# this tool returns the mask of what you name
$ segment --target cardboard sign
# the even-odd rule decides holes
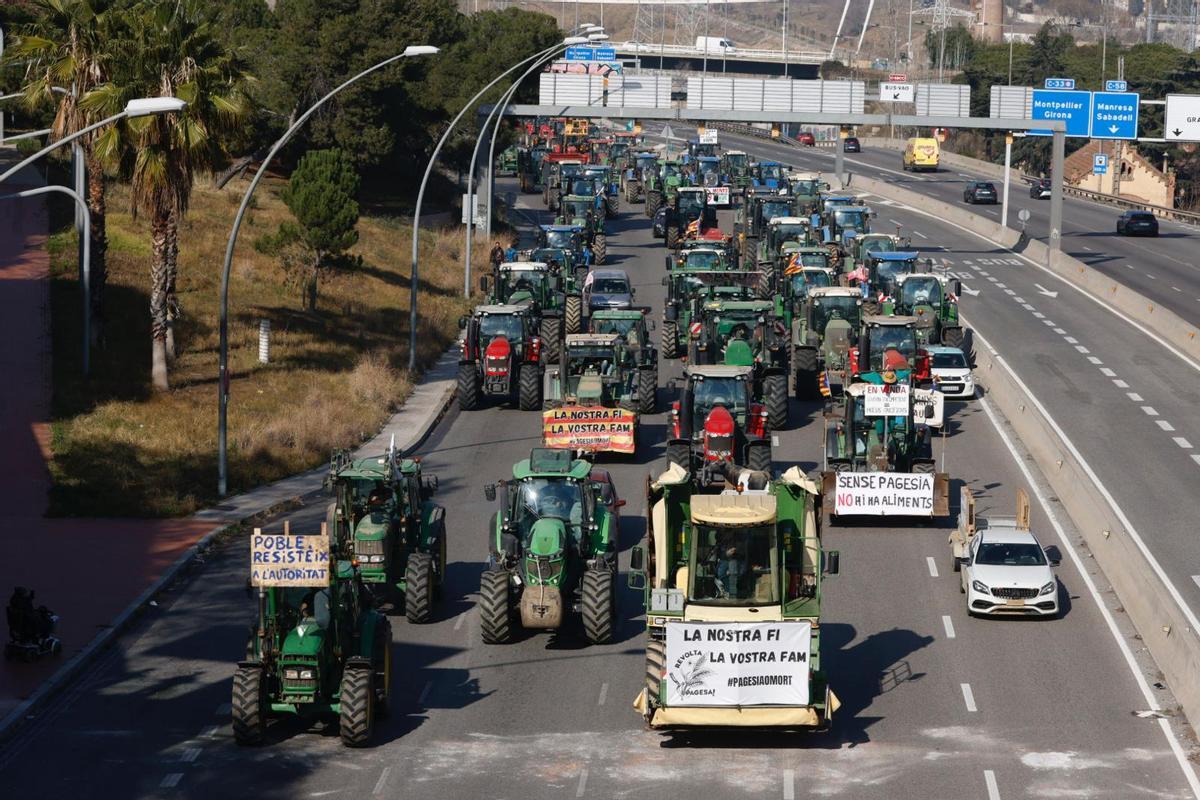
[[[698,133],[698,138],[700,144],[719,144],[717,129],[706,129]]]
[[[672,622],[666,626],[666,705],[671,706],[710,706],[725,707],[770,705],[795,707],[809,705],[811,622],[712,623],[692,622]]]
[[[913,408],[913,420],[915,424],[923,424],[936,429],[943,425],[945,397],[941,392],[921,389],[915,389],[914,393]]]
[[[569,119],[564,122],[564,135],[569,136],[587,136],[589,133],[589,120],[585,119]]]
[[[835,493],[835,515],[902,516],[932,516],[934,512],[934,475],[929,473],[867,472],[838,472],[836,476]]]
[[[543,412],[543,442],[546,447],[587,451],[608,451],[631,454],[635,453],[635,438],[634,434],[637,417],[636,413],[625,409],[588,406],[564,406]]]
[[[251,584],[257,587],[324,587],[330,584],[330,561],[328,536],[322,524],[322,534],[292,534],[287,530],[281,534],[267,534],[256,528],[251,537]]]
[[[729,206],[731,201],[730,196],[730,188],[726,186],[719,187],[705,187],[708,205],[725,206]]]
[[[869,384],[864,384],[863,400],[864,414],[868,417],[907,417],[909,405],[909,385],[897,383],[889,385]]]

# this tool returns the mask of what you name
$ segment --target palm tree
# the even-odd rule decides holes
[[[33,7],[37,21],[7,52],[6,59],[26,63],[25,103],[34,106],[49,102],[58,104],[52,128],[54,138],[61,138],[71,134],[100,119],[80,102],[84,95],[108,79],[111,56],[108,39],[112,0],[34,0]],[[90,292],[93,319],[91,331],[93,344],[103,344],[103,300],[106,281],[106,177],[95,150],[93,134],[81,139],[88,180],[86,201],[89,207],[91,246]],[[56,89],[68,89],[66,94],[56,93]]]
[[[179,220],[187,210],[196,173],[209,169],[226,155],[222,138],[245,120],[249,105],[244,91],[250,79],[245,57],[223,44],[200,0],[144,0],[131,6],[123,16],[122,30],[113,34],[113,47],[121,56],[110,81],[93,89],[82,103],[100,114],[114,112],[137,96],[172,95],[188,101],[187,110],[178,114],[138,118],[110,127],[97,138],[97,149],[101,157],[130,177],[134,211],[148,215],[152,234],[152,254],[150,304],[152,348],[152,384],[157,391],[169,389],[168,364],[174,357],[174,323],[180,312],[176,291]]]

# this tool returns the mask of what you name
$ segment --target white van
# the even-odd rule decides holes
[[[705,53],[733,54],[736,48],[731,40],[721,37],[707,37],[701,36],[696,38],[695,47],[698,52]]]

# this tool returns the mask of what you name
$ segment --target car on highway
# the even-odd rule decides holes
[[[1130,236],[1138,235],[1151,236],[1159,236],[1159,225],[1157,219],[1152,212],[1132,209],[1124,212],[1118,219],[1116,225],[1116,234]]]
[[[653,219],[652,226],[652,236],[655,238],[665,238],[665,232],[668,210],[667,206],[664,205],[659,207]]]
[[[976,182],[971,182],[963,192],[963,201],[970,204],[996,204],[998,200],[996,187],[993,183],[984,181],[978,181]]]
[[[594,466],[589,474],[589,479],[592,483],[600,502],[605,505],[617,524],[616,529],[619,530],[620,513],[619,509],[625,506],[627,501],[619,498],[615,484],[609,470]]]
[[[1052,192],[1051,182],[1049,178],[1038,178],[1032,180],[1030,186],[1029,196],[1034,199],[1045,199],[1050,197]]]
[[[950,399],[972,399],[975,394],[975,386],[971,370],[973,366],[960,348],[945,346],[926,346],[931,362],[931,375],[934,389]]]
[[[1050,559],[1032,531],[1020,527],[1015,519],[976,517],[976,529],[966,554],[957,561],[960,571],[960,589],[966,596],[967,610],[970,615],[1015,615],[1053,617],[1059,613],[1058,586],[1053,568],[1058,563]]]
[[[596,269],[590,273],[586,287],[588,308],[592,310],[615,309],[631,309],[635,292],[626,271],[618,269]]]
[[[847,137],[843,142],[843,152],[861,153],[861,147],[860,140],[856,137]]]
[[[800,144],[808,146],[815,146],[816,142],[814,134],[810,131],[801,131],[796,135],[796,139]]]

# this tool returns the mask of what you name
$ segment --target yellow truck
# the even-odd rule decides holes
[[[937,171],[939,166],[940,154],[939,142],[935,138],[913,137],[907,141],[903,155],[903,170],[908,171]]]

